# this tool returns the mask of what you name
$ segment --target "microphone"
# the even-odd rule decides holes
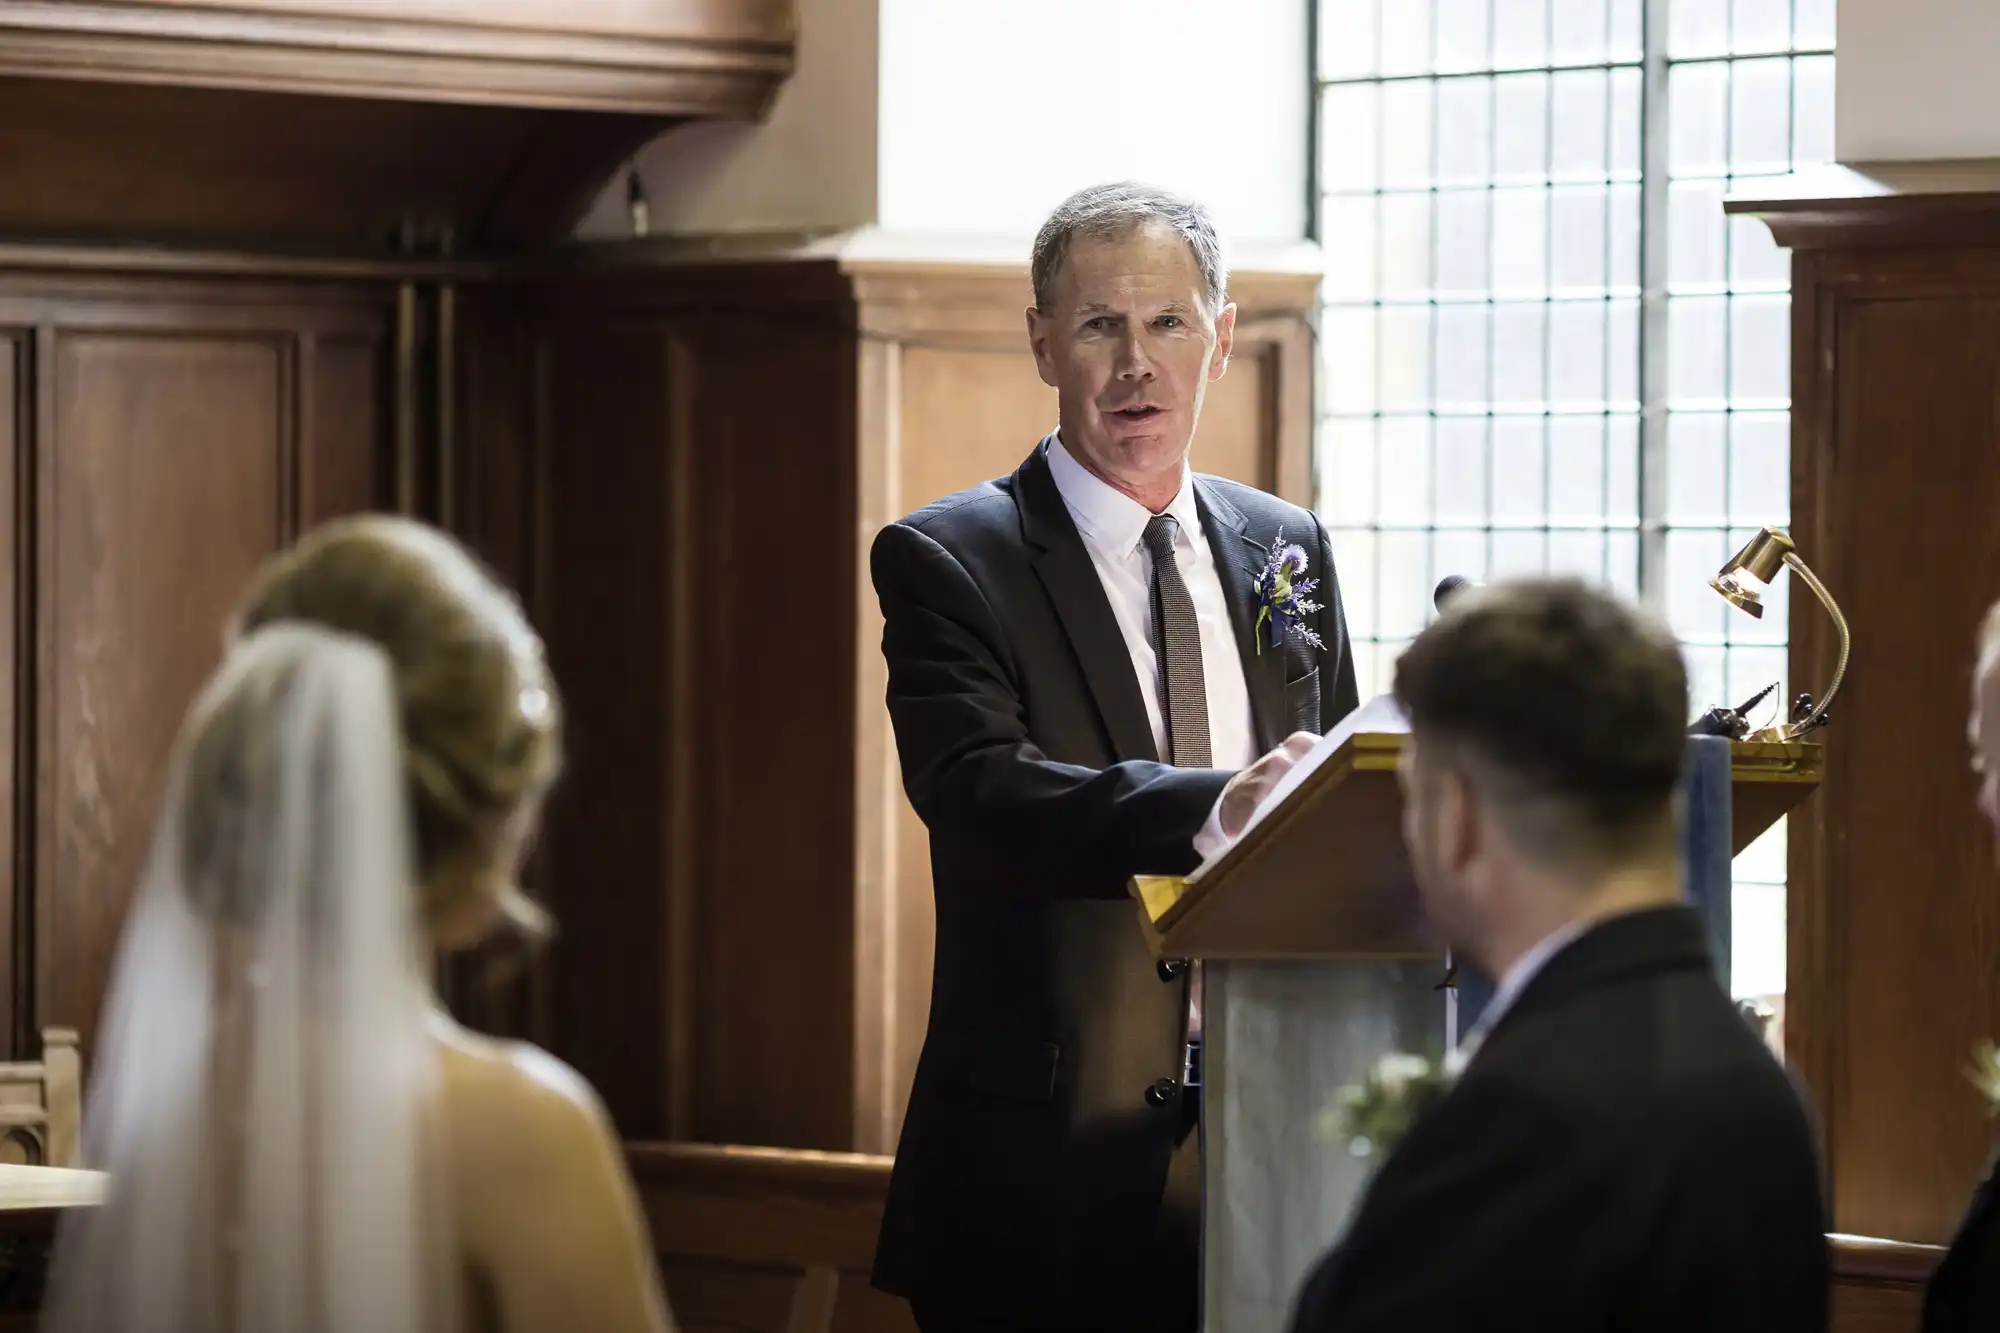
[[[1433,599],[1435,608],[1441,613],[1450,600],[1466,589],[1477,586],[1461,575],[1453,574],[1443,578],[1436,586]]]
[[[1777,682],[1773,682],[1744,703],[1733,709],[1722,707],[1713,708],[1689,727],[1689,734],[1699,736],[1717,736],[1740,741],[1750,734],[1752,727],[1746,715],[1777,688]]]

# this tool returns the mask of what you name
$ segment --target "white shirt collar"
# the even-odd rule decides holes
[[[1525,952],[1507,969],[1488,1004],[1471,1030],[1462,1037],[1450,1063],[1461,1069],[1543,968],[1564,949],[1587,932],[1596,923],[1586,920],[1570,922],[1545,936]]]
[[[1051,440],[1048,454],[1052,477],[1083,538],[1116,559],[1126,559],[1140,546],[1146,525],[1154,515],[1145,507],[1091,473],[1069,453],[1057,433]],[[1164,512],[1176,518],[1178,526],[1177,544],[1193,548],[1202,528],[1190,470],[1184,462],[1181,487]]]

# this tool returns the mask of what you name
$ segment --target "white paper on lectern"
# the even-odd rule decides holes
[[[1406,717],[1392,695],[1376,696],[1350,714],[1322,737],[1306,755],[1285,774],[1253,811],[1241,832],[1207,858],[1187,878],[1190,884],[1198,882],[1231,847],[1281,804],[1350,737],[1362,733],[1406,734],[1409,729]]]

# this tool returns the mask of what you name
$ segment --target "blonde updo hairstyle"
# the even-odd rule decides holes
[[[394,675],[416,854],[418,907],[432,938],[444,948],[476,944],[497,917],[532,935],[546,933],[547,919],[518,886],[519,863],[543,800],[560,767],[560,703],[541,643],[517,600],[464,547],[443,533],[408,519],[371,515],[335,520],[316,529],[265,569],[241,605],[232,632],[239,637],[285,621],[311,624],[369,640],[385,652]]]

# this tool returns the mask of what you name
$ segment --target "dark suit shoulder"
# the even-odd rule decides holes
[[[1210,474],[1198,474],[1198,480],[1237,508],[1256,525],[1283,529],[1289,542],[1305,543],[1318,531],[1317,519],[1310,510],[1243,483]]]
[[[1778,1153],[1801,1170],[1816,1157],[1816,1132],[1799,1089],[1708,975],[1699,971],[1627,979],[1526,1015],[1467,1070],[1467,1082],[1496,1076],[1533,1091],[1579,1131],[1626,1143],[1667,1170],[1754,1170]],[[1716,1126],[1729,1126],[1729,1133],[1718,1138]]]
[[[914,529],[942,543],[953,536],[1002,522],[1012,522],[1018,530],[1017,512],[1012,495],[1012,481],[1010,477],[987,481],[931,502],[898,520],[898,525]]]
[[[1788,1076],[1707,973],[1691,969],[1628,976],[1510,1017],[1479,1064],[1532,1080],[1547,1089],[1608,1095],[1703,1096],[1718,1086],[1791,1094]],[[1578,1051],[1590,1052],[1591,1060],[1578,1059]],[[1620,1078],[1605,1078],[1607,1070],[1618,1071]]]

